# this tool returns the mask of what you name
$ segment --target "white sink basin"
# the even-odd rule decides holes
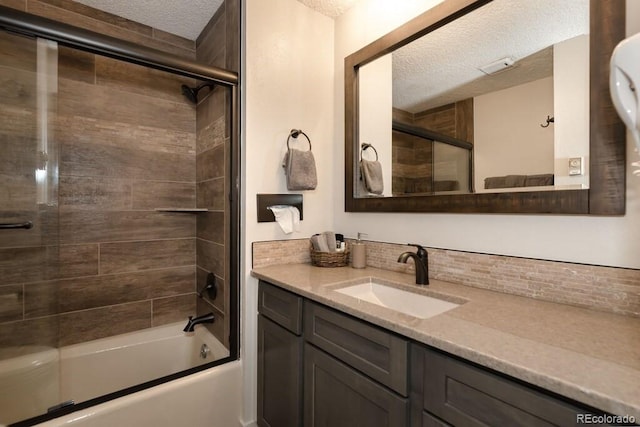
[[[373,281],[345,287],[335,290],[337,292],[371,303],[419,318],[424,319],[435,316],[459,306],[459,304],[407,291]]]

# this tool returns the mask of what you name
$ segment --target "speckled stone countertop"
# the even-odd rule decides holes
[[[350,268],[320,268],[305,264],[288,264],[254,268],[252,275],[303,296],[418,341],[610,413],[618,415],[631,415],[640,421],[640,319],[547,302],[434,280],[428,287],[418,287],[412,275],[371,268],[359,270]],[[349,284],[359,283],[370,277],[392,282],[396,287],[457,302],[465,302],[457,308],[428,319],[420,319],[344,295],[334,291]]]

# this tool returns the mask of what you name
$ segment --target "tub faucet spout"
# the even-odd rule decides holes
[[[398,262],[406,263],[409,258],[413,258],[415,265],[416,280],[416,284],[421,285],[429,285],[428,260],[428,254],[426,250],[421,245],[413,244],[408,244],[411,246],[415,246],[418,248],[417,253],[409,252],[405,252],[400,255],[398,259]]]
[[[193,332],[194,328],[197,324],[208,323],[214,323],[214,314],[210,312],[204,315],[196,317],[190,316],[187,324],[183,330],[185,332]]]

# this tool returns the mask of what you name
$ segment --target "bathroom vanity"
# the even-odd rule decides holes
[[[258,307],[258,424],[264,426],[324,425],[341,426],[572,425],[584,414],[640,415],[637,381],[640,377],[638,362],[607,360],[607,329],[615,342],[628,331],[630,340],[640,322],[634,319],[436,281],[428,288],[417,288],[410,275],[369,268],[358,271],[351,269],[322,269],[301,264],[256,268],[252,274],[260,279]],[[368,281],[372,276],[401,291],[456,302],[457,307],[433,316],[410,315],[338,291]],[[619,354],[632,356],[634,343],[619,342]]]

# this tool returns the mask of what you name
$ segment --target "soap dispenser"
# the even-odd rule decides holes
[[[357,237],[357,241],[351,245],[351,264],[352,268],[360,269],[365,268],[367,264],[366,259],[366,245],[361,240],[362,236],[367,236],[367,234],[358,232]]]

